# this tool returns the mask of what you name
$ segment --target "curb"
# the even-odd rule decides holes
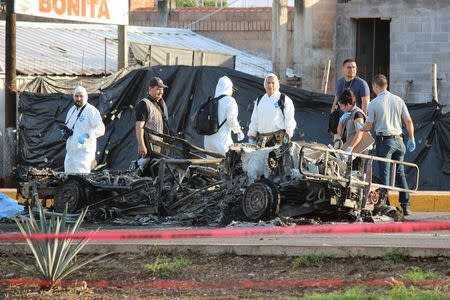
[[[410,194],[411,211],[420,212],[450,212],[450,191],[420,191]],[[392,206],[400,207],[399,198],[399,192],[389,192],[389,199]]]
[[[450,248],[434,248],[399,246],[387,247],[365,246],[346,245],[348,246],[330,246],[326,245],[314,246],[280,245],[260,245],[238,244],[199,244],[195,245],[177,244],[163,244],[159,243],[149,244],[139,244],[135,243],[119,244],[88,243],[79,253],[94,254],[110,252],[117,253],[143,253],[147,252],[170,253],[195,253],[211,255],[220,255],[227,254],[247,256],[305,256],[312,255],[331,256],[337,258],[362,257],[379,258],[383,257],[388,253],[401,249],[405,251],[405,255],[411,257],[450,257]],[[0,244],[0,249],[16,254],[20,249],[20,253],[32,253],[24,243],[15,243],[14,245],[10,244]]]

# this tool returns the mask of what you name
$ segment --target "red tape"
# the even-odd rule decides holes
[[[229,237],[244,236],[267,235],[287,235],[310,234],[347,234],[370,233],[399,232],[450,230],[450,221],[428,221],[426,222],[381,223],[335,224],[313,225],[302,225],[290,227],[265,227],[241,228],[203,229],[175,230],[135,231],[84,232],[53,234],[55,233],[24,235],[18,234],[0,235],[0,240],[27,240],[74,239],[107,240],[130,239],[163,239],[184,238],[207,237]]]
[[[419,280],[415,281],[407,280],[311,280],[263,281],[242,281],[220,282],[188,282],[184,281],[178,282],[130,282],[120,283],[100,281],[93,282],[83,281],[64,281],[56,283],[55,286],[70,287],[101,288],[111,287],[126,288],[183,288],[187,289],[196,288],[247,288],[270,287],[336,287],[357,285],[378,286],[392,286],[396,285],[419,286],[449,286],[450,280],[434,279],[428,280]],[[51,282],[44,280],[10,279],[0,279],[0,285],[4,284],[21,286],[25,285],[44,286],[49,286]]]

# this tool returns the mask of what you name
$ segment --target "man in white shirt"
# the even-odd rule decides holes
[[[255,103],[251,118],[251,122],[249,126],[248,137],[251,144],[258,143],[262,140],[266,141],[263,146],[269,147],[278,144],[288,143],[292,137],[296,126],[295,115],[295,108],[292,101],[287,95],[281,94],[279,90],[280,86],[279,81],[276,75],[270,72],[265,78],[264,85],[266,92],[262,97],[258,97]]]

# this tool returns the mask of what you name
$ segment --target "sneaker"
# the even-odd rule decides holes
[[[411,213],[410,206],[406,205],[401,205],[404,216],[411,215]]]

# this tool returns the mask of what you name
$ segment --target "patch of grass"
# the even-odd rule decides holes
[[[325,256],[321,255],[311,254],[312,255],[302,256],[297,258],[294,262],[294,267],[307,266],[313,266],[317,267],[321,265],[325,260],[328,260],[332,258],[332,256]]]
[[[89,273],[86,278],[87,281],[98,281],[99,279],[99,277],[97,273],[95,272],[91,273]]]
[[[450,259],[447,259],[446,262],[448,267],[450,267]]]
[[[372,300],[379,299],[376,295],[372,294],[366,290],[366,286],[354,286],[349,289],[343,293],[335,293],[319,294],[315,294],[308,296],[306,296],[302,299],[313,300]]]
[[[158,276],[166,277],[170,275],[175,269],[185,266],[189,265],[192,261],[190,259],[186,259],[182,256],[180,256],[180,257],[172,261],[170,259],[166,258],[161,258],[163,259],[156,258],[155,262],[151,264],[145,264],[144,267],[145,271],[153,275]]]
[[[6,270],[6,268],[15,264],[14,261],[13,261],[9,259],[5,259],[5,260],[0,261],[0,268],[3,269],[5,268]]]
[[[401,262],[405,262],[409,254],[408,250],[403,248],[397,248],[389,252],[387,252],[384,248],[383,250],[384,256],[383,254],[382,260],[383,264],[394,266]]]
[[[112,269],[115,267],[111,264],[109,263],[104,263],[99,266],[100,268],[105,270]]]
[[[392,288],[389,295],[388,300],[392,299],[395,300],[411,299],[420,300],[443,300],[448,299],[449,295],[445,293],[438,290],[429,291],[427,290],[419,290],[413,287],[406,287],[402,285],[397,285]]]
[[[395,286],[390,290],[386,291],[381,290],[381,291],[372,292],[368,291],[366,286],[355,286],[351,288],[343,293],[312,294],[301,299],[312,300],[374,300],[378,299],[389,300],[407,300],[411,299],[422,300],[441,300],[448,299],[446,294],[438,290],[430,291],[419,290],[414,287],[410,288],[401,285]]]
[[[76,289],[71,287],[57,287],[55,290],[60,293],[67,295],[73,295],[77,293]]]
[[[400,276],[401,279],[406,280],[425,280],[430,279],[439,278],[443,275],[442,274],[438,272],[425,272],[419,267],[414,267],[413,269],[408,272],[401,275]]]

